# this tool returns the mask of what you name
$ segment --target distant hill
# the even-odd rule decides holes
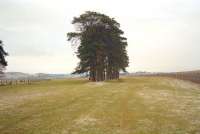
[[[84,75],[80,75],[62,74],[51,74],[41,73],[31,74],[19,72],[6,72],[5,74],[1,75],[0,76],[0,81],[1,79],[8,80],[18,80],[22,79],[22,80],[26,79],[33,80],[37,80],[54,79],[61,79],[70,78],[83,77],[87,77]],[[194,70],[194,71],[176,72],[167,72],[169,73],[163,72],[147,72],[143,71],[132,73],[123,73],[119,75],[126,76],[163,76],[172,77],[180,79],[187,80],[198,83],[200,83],[200,70]]]
[[[66,74],[49,74],[41,73],[31,74],[19,72],[7,72],[3,74],[1,74],[0,79],[13,80],[28,79],[62,79],[66,78],[75,77],[74,75]]]
[[[7,72],[3,74],[1,74],[0,79],[19,79],[23,78],[24,79],[30,77],[31,75],[26,73],[16,72]]]
[[[41,79],[60,79],[74,77],[72,75],[68,74],[50,74],[40,73],[36,73],[38,74],[34,74],[33,77]]]

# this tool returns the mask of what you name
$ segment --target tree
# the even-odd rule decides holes
[[[68,41],[72,41],[72,43],[78,44],[77,53],[76,51],[77,56],[80,60],[80,61],[74,72],[79,74],[84,73],[89,73],[89,79],[92,81],[101,81],[109,79],[119,79],[119,71],[127,71],[125,69],[128,65],[128,57],[126,49],[127,43],[127,39],[122,36],[124,32],[120,29],[120,25],[115,19],[103,14],[95,12],[88,11],[78,17],[74,17],[72,22],[76,27],[76,32],[69,32],[67,35],[68,37]]]
[[[7,51],[6,53],[3,47],[3,43],[0,39],[0,72],[2,75],[3,71],[7,65],[7,61],[5,60],[5,56],[9,56],[8,55]]]

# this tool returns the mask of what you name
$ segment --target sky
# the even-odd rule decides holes
[[[74,16],[78,16],[86,11],[94,11],[102,13],[115,18],[121,25],[121,29],[125,32],[124,36],[128,38],[128,47],[127,47],[130,65],[127,69],[130,72],[140,71],[159,72],[169,72],[195,70],[200,69],[200,7],[200,0],[71,0],[0,0],[0,40],[3,40],[5,45],[5,50],[9,52],[10,56],[6,57],[8,64],[7,71],[31,73],[71,73],[74,69],[79,61],[75,54],[75,49],[67,40],[66,33],[69,32],[74,31],[74,27],[71,23]]]

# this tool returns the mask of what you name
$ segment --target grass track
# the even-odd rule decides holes
[[[184,81],[169,78],[149,77],[142,77],[134,78],[123,78],[118,81],[101,82],[97,83],[88,82],[87,80],[55,80],[37,83],[30,85],[4,86],[0,86],[0,133],[3,134],[189,134],[200,134],[200,86],[196,84]]]

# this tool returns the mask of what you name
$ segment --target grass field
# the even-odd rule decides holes
[[[36,83],[29,85],[5,86],[0,86],[0,134],[200,134],[200,86],[196,84],[170,78],[148,77],[139,77],[137,78],[132,77],[128,78],[123,78],[118,81],[101,82],[97,83],[88,82],[87,80],[55,80]]]

